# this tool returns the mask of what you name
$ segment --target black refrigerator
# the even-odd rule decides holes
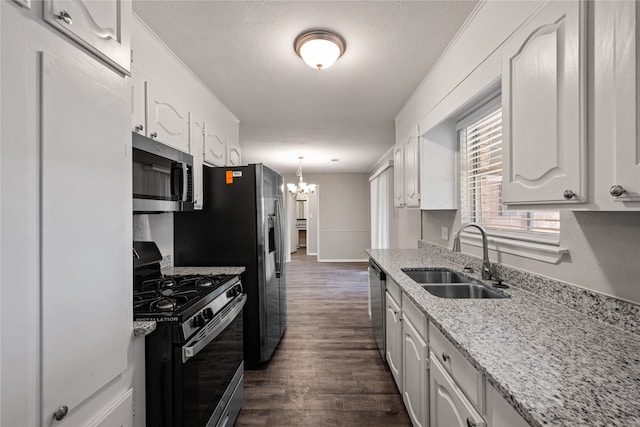
[[[262,164],[252,164],[247,166],[231,167],[203,167],[203,183],[204,199],[203,210],[199,211],[174,213],[174,265],[179,266],[245,266],[246,270],[241,279],[248,298],[244,311],[244,359],[247,368],[256,369],[266,364],[270,359],[284,332],[287,321],[285,257],[284,184],[282,176]]]

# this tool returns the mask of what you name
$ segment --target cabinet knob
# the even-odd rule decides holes
[[[157,136],[157,132],[154,132],[150,134],[151,139],[152,138],[156,138]]]
[[[60,406],[54,413],[54,418],[58,421],[59,421],[66,417],[66,416],[68,412],[68,407],[66,406]]]
[[[564,191],[563,195],[566,200],[570,200],[576,198],[577,198],[577,194],[571,190],[569,189],[568,189]]]
[[[142,124],[137,124],[139,125],[136,125],[134,129],[136,132],[140,132],[144,130],[144,128]]]
[[[444,360],[445,362],[449,360],[450,358],[450,356],[443,352],[442,355],[443,362]]]
[[[65,22],[66,24],[71,25],[72,23],[72,19],[70,15],[67,11],[63,10],[62,9],[56,17],[61,20]]]
[[[477,423],[469,418],[467,418],[466,421],[467,427],[477,427]]]
[[[610,189],[610,194],[615,197],[619,197],[623,195],[626,191],[623,186],[619,185],[613,185]]]

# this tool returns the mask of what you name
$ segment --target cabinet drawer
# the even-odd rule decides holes
[[[408,318],[413,325],[420,336],[425,342],[428,342],[427,326],[427,322],[425,314],[417,308],[413,302],[404,294],[402,294],[402,304],[403,318]]]
[[[430,349],[437,359],[451,375],[462,390],[479,409],[483,412],[484,406],[484,386],[483,377],[466,359],[440,331],[435,325],[431,324],[430,328],[429,341]]]
[[[402,294],[398,284],[389,276],[387,276],[386,283],[386,289],[393,298],[397,304],[400,304],[402,299],[401,298]]]

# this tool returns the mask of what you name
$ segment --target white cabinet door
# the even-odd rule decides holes
[[[45,53],[42,57],[41,82],[41,269],[41,325],[42,425],[48,426],[54,423],[53,414],[60,408],[66,406],[70,414],[87,399],[126,370],[128,348],[132,334],[132,290],[131,228],[127,225],[131,214],[131,171],[128,96],[124,79],[97,63],[84,64],[83,68],[67,64]]]
[[[113,402],[95,419],[89,423],[88,427],[133,427],[133,389],[130,388],[126,391]]]
[[[595,148],[594,161],[598,163],[603,176],[598,178],[595,189],[597,202],[601,209],[614,210],[640,209],[640,131],[638,127],[638,115],[640,111],[640,63],[640,5],[636,2],[590,2],[594,15],[594,31],[596,35],[594,69],[593,74],[595,82],[593,98],[599,101],[594,102],[594,133],[593,137]]]
[[[146,114],[146,105],[145,82],[146,79],[142,73],[135,68],[132,68],[131,81],[131,121],[132,131],[136,132],[142,135],[147,135],[146,121],[147,123]]]
[[[404,316],[402,324],[403,348],[402,366],[403,374],[402,385],[403,383],[403,400],[408,413],[414,426],[419,427],[428,426],[428,370],[427,366],[428,354],[427,346],[408,317]]]
[[[148,136],[159,141],[186,153],[189,153],[189,123],[187,110],[177,101],[174,96],[152,82],[146,81],[148,132]]]
[[[487,380],[486,389],[487,403],[486,419],[490,427],[526,427],[529,425],[516,411],[497,391]]]
[[[438,361],[435,355],[431,354],[430,359],[430,415],[431,427],[486,427],[485,421],[458,387]]]
[[[237,166],[241,165],[241,148],[237,146],[230,146],[227,150],[227,158],[226,165],[229,166]]]
[[[404,172],[404,144],[400,143],[397,143],[394,148],[393,156],[394,166],[394,207],[404,207],[405,203]]]
[[[403,391],[402,380],[402,322],[401,318],[402,314],[399,306],[391,295],[387,291],[386,296],[386,351],[387,349],[386,359],[399,391]]]
[[[202,209],[203,203],[203,158],[205,131],[205,123],[203,119],[190,112],[189,115],[190,130],[189,135],[189,143],[190,153],[193,157],[193,185],[194,209]]]
[[[224,136],[217,132],[213,124],[213,120],[207,120],[205,128],[204,155],[204,162],[213,166],[222,167],[226,165],[226,142]]]
[[[587,202],[586,185],[586,55],[584,2],[577,1],[549,2],[504,45],[502,65],[503,143],[503,200],[505,204],[546,204]]]
[[[116,0],[106,1],[84,0],[44,0],[44,19],[50,24],[70,37],[123,74],[129,74],[131,59],[130,35],[131,21],[131,0]]]
[[[404,177],[405,203],[405,207],[420,207],[420,179],[419,156],[419,141],[420,139],[417,127],[404,141]]]

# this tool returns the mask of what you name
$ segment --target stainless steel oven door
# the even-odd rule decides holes
[[[215,426],[222,414],[227,403],[223,397],[229,394],[227,389],[236,387],[233,380],[238,377],[238,371],[242,368],[243,358],[243,318],[242,311],[247,299],[246,295],[242,295],[224,309],[203,327],[204,328],[182,347],[183,362],[182,367],[182,396],[175,396],[183,401],[182,422],[177,424],[190,427]]]

